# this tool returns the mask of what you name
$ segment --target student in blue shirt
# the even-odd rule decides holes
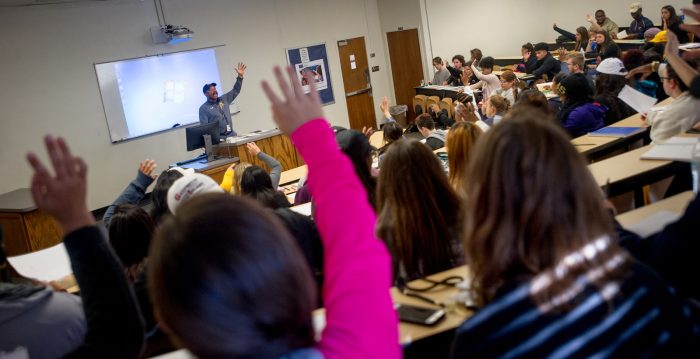
[[[633,19],[627,31],[628,35],[625,39],[642,39],[645,31],[650,28],[654,27],[652,21],[642,15],[642,6],[639,2],[635,2],[630,5],[630,13]]]

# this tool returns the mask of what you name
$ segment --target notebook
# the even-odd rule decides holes
[[[672,137],[672,138],[661,143],[655,145],[648,151],[641,156],[641,159],[662,160],[672,160],[677,161],[690,162],[693,149],[698,140],[697,138],[689,137]]]
[[[600,129],[593,132],[589,133],[589,136],[594,136],[594,137],[598,136],[609,137],[625,137],[630,136],[634,134],[640,133],[645,131],[647,127],[604,127]]]

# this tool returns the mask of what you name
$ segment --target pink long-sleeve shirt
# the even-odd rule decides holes
[[[385,245],[374,236],[376,216],[368,201],[364,188],[354,172],[351,162],[339,149],[329,124],[323,119],[315,119],[299,127],[290,137],[308,165],[308,185],[315,204],[315,219],[324,247],[324,271],[323,300],[326,311],[326,327],[316,348],[327,358],[399,358],[402,354],[398,342],[398,322],[390,294],[391,280],[391,260]]]

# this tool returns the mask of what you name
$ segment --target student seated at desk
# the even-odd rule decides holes
[[[680,44],[684,44],[690,42],[689,37],[687,32],[679,27],[683,24],[683,20],[677,15],[674,7],[670,5],[666,5],[661,8],[661,15],[662,29],[673,32],[676,36]]]
[[[598,63],[608,58],[619,58],[622,52],[619,46],[614,42],[609,33],[603,31],[595,34],[594,40],[596,44],[595,51],[595,55],[598,59]]]
[[[103,216],[103,224],[107,228],[109,243],[122,264],[126,276],[133,289],[144,319],[147,339],[153,338],[155,334],[159,333],[153,313],[151,303],[148,296],[146,281],[146,268],[149,245],[156,229],[156,224],[152,217],[138,204],[145,195],[145,191],[154,180],[154,171],[157,165],[153,160],[146,159],[140,163],[136,177],[124,190],[120,195],[108,208]]]
[[[534,46],[529,42],[521,45],[521,54],[523,57],[520,63],[515,68],[517,72],[523,72],[529,74],[536,69],[537,65],[537,59],[535,53]]]
[[[444,147],[445,145],[446,130],[436,129],[435,123],[431,117],[427,114],[421,114],[416,120],[416,125],[419,131],[424,138],[421,142],[425,143],[431,150],[435,150]]]
[[[645,31],[650,28],[654,27],[653,22],[647,18],[642,15],[642,7],[641,3],[637,2],[632,2],[629,7],[629,12],[633,19],[627,31],[628,36],[624,39],[642,39]]]
[[[608,108],[592,100],[591,95],[592,92],[585,77],[581,74],[573,74],[563,79],[558,89],[563,105],[557,116],[558,120],[571,137],[575,138],[596,130],[604,126],[604,121]]]
[[[369,142],[368,138],[360,132],[356,130],[340,128],[335,134],[337,143],[342,152],[351,160],[356,174],[365,188],[367,200],[371,203],[373,207],[376,207],[376,179],[373,175],[371,166],[373,149]],[[310,202],[312,198],[307,184],[298,189],[293,205],[298,205]],[[420,116],[431,117],[427,113]]]
[[[488,56],[481,59],[480,63],[481,71],[477,68],[477,62],[475,61],[471,63],[471,69],[474,74],[479,80],[479,82],[473,85],[469,86],[471,90],[481,89],[483,96],[482,104],[485,105],[486,101],[491,94],[495,93],[495,91],[501,87],[501,83],[499,77],[493,73],[493,68],[495,64],[494,59]]]
[[[611,36],[615,37],[619,31],[619,27],[616,23],[606,16],[605,11],[599,8],[594,14],[595,16],[593,17],[589,14],[586,15],[586,20],[592,25],[589,27],[589,31],[605,31],[611,34]]]
[[[521,91],[516,102],[516,103],[511,110],[511,112],[517,109],[526,108],[532,108],[537,110],[547,118],[551,118],[555,113],[551,109],[549,105],[546,96],[542,92],[535,88],[532,88]]]
[[[327,323],[318,343],[314,338],[312,315],[316,300],[315,289],[303,259],[290,236],[279,221],[257,203],[246,198],[219,194],[201,195],[184,204],[173,219],[167,221],[155,239],[149,274],[154,301],[159,317],[179,343],[198,357],[333,358],[399,358],[401,354],[398,342],[398,323],[389,291],[391,284],[391,260],[385,247],[374,235],[375,216],[362,184],[355,174],[352,163],[340,151],[328,123],[324,120],[319,96],[312,80],[310,95],[305,95],[293,69],[289,66],[286,80],[278,68],[275,73],[285,96],[281,100],[264,81],[263,89],[272,102],[274,118],[280,129],[290,136],[309,167],[309,185],[316,204],[315,217],[324,247],[325,284],[322,293]]]
[[[598,74],[595,81],[595,89],[594,100],[608,108],[605,118],[604,123],[607,126],[637,113],[637,112],[618,97],[620,91],[624,88],[627,83],[626,75],[627,71],[622,62],[619,58],[607,58],[600,63],[597,68]]]
[[[153,205],[153,209],[150,211],[154,222],[158,225],[168,216],[171,214],[167,201],[167,194],[169,189],[176,180],[180,178],[185,174],[194,173],[191,169],[187,170],[179,167],[175,167],[162,171],[158,176],[153,189],[151,193],[151,197]]]
[[[385,144],[377,150],[378,160],[378,164],[380,169],[386,152],[390,147],[393,143],[403,138],[403,130],[398,123],[394,122],[388,122],[382,127],[383,133],[383,139]]]
[[[662,86],[658,75],[651,77],[650,75],[644,76],[641,74],[634,74],[628,76],[631,70],[641,66],[647,62],[649,63],[658,59],[655,52],[651,52],[648,54],[654,54],[654,58],[653,60],[647,57],[643,51],[639,49],[631,49],[624,52],[621,60],[628,72],[626,76],[628,80],[628,84],[636,90],[648,96],[656,98],[659,101],[669,97],[663,93],[663,89],[661,89],[662,96],[659,98],[659,88]]]
[[[448,181],[458,195],[462,196],[466,193],[466,189],[469,185],[469,181],[466,175],[468,165],[470,161],[474,145],[483,132],[480,127],[471,122],[460,122],[453,125],[447,135],[446,147],[448,156],[448,162],[449,172]]]
[[[73,155],[63,139],[47,136],[44,140],[52,165],[53,173],[31,152],[27,157],[33,170],[31,186],[34,201],[41,210],[56,220],[64,234],[63,242],[71,262],[72,269],[80,290],[80,298],[64,292],[56,292],[43,286],[0,283],[0,357],[13,354],[17,357],[134,358],[139,356],[144,338],[144,331],[140,312],[121,265],[104,238],[86,204],[86,177],[87,167],[81,158]]]
[[[651,127],[650,138],[655,142],[663,141],[676,135],[681,134],[693,128],[696,124],[700,123],[700,99],[691,96],[688,88],[682,81],[672,66],[665,64],[661,64],[659,70],[659,74],[663,82],[663,87],[665,92],[675,100],[662,108],[653,109],[644,116],[645,120]],[[690,66],[697,67],[697,61],[691,61]]]
[[[550,54],[547,43],[541,42],[534,46],[536,58],[537,58],[537,67],[533,70],[531,74],[535,77],[536,80],[542,79],[545,74],[548,80],[552,78],[561,71],[561,67],[560,63]]]
[[[552,112],[553,113],[557,113],[561,110],[562,106],[562,102],[558,92],[558,88],[563,79],[567,77],[567,75],[561,72],[555,76],[552,80],[551,85],[551,89],[552,93],[556,95],[555,97],[550,97],[547,101]]]
[[[432,61],[434,67],[436,71],[435,72],[433,78],[430,82],[430,84],[437,85],[447,85],[451,75],[450,71],[446,69],[444,64],[442,58],[438,57],[434,57]]]
[[[588,30],[583,26],[576,28],[576,33],[574,34],[560,28],[555,23],[553,26],[554,31],[560,33],[566,40],[575,42],[572,52],[587,52],[591,51],[590,47]]]
[[[491,127],[480,119],[480,117],[473,104],[471,100],[468,100],[464,102],[457,102],[455,106],[455,117],[456,123],[464,122],[468,122],[473,123],[479,127],[483,132],[487,131]]]
[[[458,233],[459,199],[450,185],[439,160],[426,146],[414,140],[399,140],[387,151],[379,177],[378,186],[378,203],[377,236],[384,241],[392,254],[395,283],[400,285],[411,280],[452,268],[463,263]]]
[[[271,178],[273,188],[276,190],[279,184],[282,168],[281,163],[275,158],[261,151],[259,147],[253,141],[245,144],[248,153],[265,163],[271,170],[269,174]],[[227,170],[220,185],[225,192],[233,194],[239,194],[241,189],[240,186],[242,173],[252,164],[245,162],[239,162],[231,165]]]
[[[514,105],[516,99],[519,91],[521,87],[524,87],[513,71],[509,70],[504,70],[500,76],[501,87],[495,90],[493,94],[499,95],[503,97],[508,101],[511,106]]]
[[[483,121],[490,127],[492,127],[500,122],[510,108],[510,103],[503,97],[499,95],[495,94],[490,96],[487,102],[485,109],[485,113],[486,119]]]
[[[463,204],[464,221],[463,244],[469,269],[473,275],[471,287],[482,306],[456,330],[451,358],[539,358],[598,357],[603,358],[678,357],[697,352],[698,326],[698,309],[676,296],[661,278],[648,268],[632,260],[628,254],[616,244],[612,224],[603,206],[604,199],[583,158],[571,144],[566,134],[554,124],[541,120],[537,111],[504,121],[487,133],[477,143],[468,174],[470,185]]]
[[[462,70],[466,65],[465,59],[463,55],[455,55],[452,59],[453,66],[448,66],[447,69],[451,75],[447,81],[447,84],[451,86],[463,86],[463,83],[461,81]]]

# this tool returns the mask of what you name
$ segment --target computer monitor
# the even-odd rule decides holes
[[[212,122],[206,124],[189,127],[185,129],[186,137],[186,143],[187,151],[192,151],[201,148],[205,148],[206,155],[210,158],[212,157],[211,148],[207,146],[204,138],[205,134],[211,136],[211,145],[217,144],[220,142],[219,131],[219,126],[218,122]]]

